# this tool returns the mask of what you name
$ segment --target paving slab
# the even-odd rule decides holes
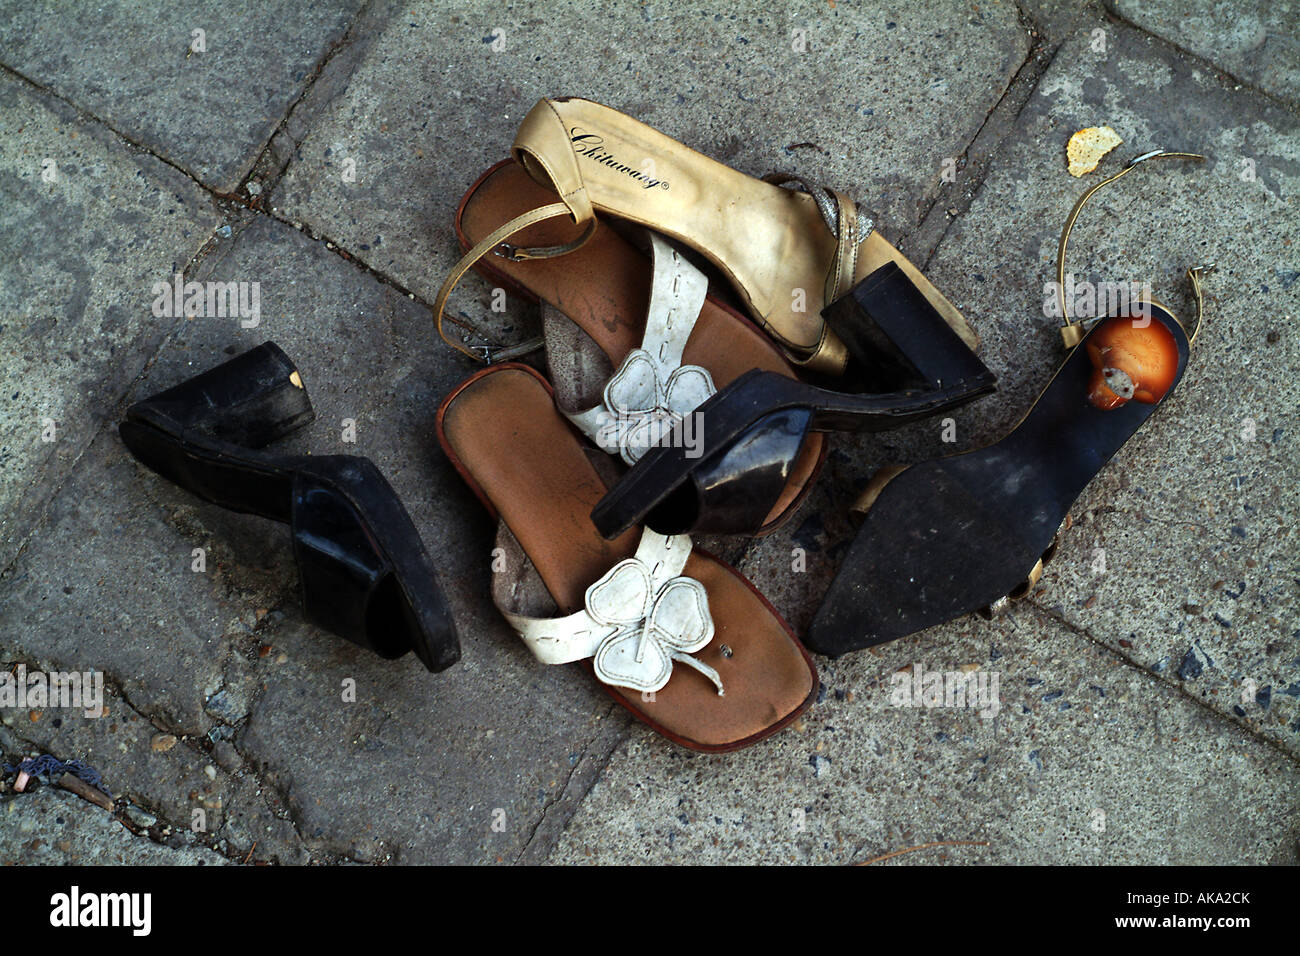
[[[108,684],[102,693],[103,711],[89,716],[84,709],[56,707],[0,711],[0,748],[9,764],[40,754],[80,760],[103,773],[103,787],[118,803],[121,813],[140,836],[173,849],[214,850],[229,860],[291,864],[308,862],[309,856],[277,791],[267,787],[244,766],[218,724],[213,735],[188,734],[156,717],[145,717],[128,702],[118,689]],[[15,820],[26,819],[27,803],[18,802],[8,810]]]
[[[1107,0],[1107,6],[1117,15],[1137,26],[1203,58],[1217,67],[1247,83],[1293,104],[1300,102],[1300,6],[1291,0],[1236,0],[1228,4],[1220,0]]]
[[[860,863],[903,850],[886,864],[1232,864],[1296,862],[1299,768],[1293,760],[1035,610],[1027,608],[990,626],[961,621],[869,652],[821,663],[825,693],[801,722],[758,746],[729,756],[699,755],[673,749],[637,730],[619,749],[568,825],[550,863],[612,863]],[[926,696],[927,672],[998,679],[998,713],[987,718],[971,708],[942,706],[947,694]],[[760,586],[785,610],[784,572],[750,568]],[[914,673],[922,692],[913,696]]]
[[[150,865],[189,866],[224,865],[227,860],[205,847],[170,848],[133,834],[106,811],[71,794],[47,786],[28,794],[5,794],[0,799],[0,865],[69,865],[92,866],[120,865],[137,866]]]
[[[541,12],[529,4],[505,3],[469,11],[455,3],[426,3],[396,17],[355,71],[346,91],[332,99],[303,141],[270,203],[275,214],[305,224],[430,302],[458,253],[451,222],[460,196],[483,170],[506,155],[520,119],[543,96],[580,95],[612,105],[702,151],[756,176],[779,168],[794,171],[854,194],[876,212],[885,232],[896,239],[914,227],[936,193],[946,158],[956,161],[1023,61],[1029,44],[1013,4],[929,0],[897,10],[808,3],[782,11],[756,2],[731,3],[723,13],[704,4],[652,3],[591,9],[583,4],[560,4]],[[490,323],[488,285],[471,277],[451,309],[505,341],[516,341],[530,314],[517,306]]]
[[[494,611],[487,594],[493,530],[481,508],[437,450],[433,424],[438,401],[465,373],[458,360],[429,347],[430,315],[425,309],[304,234],[267,217],[250,214],[204,256],[193,280],[259,283],[260,323],[246,330],[238,317],[186,319],[164,346],[133,394],[142,396],[270,338],[298,363],[318,416],[313,426],[281,443],[287,451],[370,455],[402,496],[438,567],[461,630],[464,658],[452,671],[430,676],[413,657],[387,663],[301,622],[287,530],[203,504],[133,463],[112,429],[103,433],[52,506],[45,528],[16,564],[9,596],[0,607],[5,639],[24,659],[101,668],[149,722],[199,742],[199,753],[226,757],[236,770],[253,774],[263,794],[292,822],[311,859],[422,862],[509,862],[548,850],[568,810],[628,724],[581,670],[539,667]],[[178,814],[189,791],[183,775],[158,763],[155,802]],[[107,752],[101,772],[125,774],[121,759]],[[128,776],[141,791],[148,791],[147,767]],[[205,572],[192,571],[193,549],[205,549]],[[225,838],[236,848],[255,820]],[[281,834],[278,853],[293,853],[294,841]],[[356,681],[356,702],[343,700],[349,681]]]
[[[1063,45],[1031,98],[974,203],[941,244],[930,269],[937,284],[969,289],[966,305],[1001,381],[1001,393],[977,404],[966,419],[972,444],[983,444],[1008,430],[1033,400],[1060,357],[1052,319],[1044,315],[1045,282],[1053,277],[1059,230],[1074,200],[1102,171],[1078,181],[1064,173],[1063,142],[1078,127],[1108,123],[1126,140],[1103,164],[1106,171],[1151,148],[1199,151],[1210,157],[1203,166],[1156,160],[1098,194],[1079,219],[1067,267],[1079,281],[1150,282],[1154,294],[1191,322],[1195,311],[1182,270],[1195,263],[1218,263],[1208,280],[1206,322],[1178,392],[1087,489],[1072,511],[1074,523],[1033,598],[1040,606],[1277,743],[1300,755],[1300,598],[1295,583],[1300,544],[1293,518],[1300,503],[1300,459],[1293,446],[1300,387],[1292,374],[1300,355],[1293,317],[1300,313],[1300,238],[1294,206],[1300,191],[1300,122],[1262,96],[1221,81],[1157,40],[1115,23],[1102,53],[1085,30]]]
[[[96,3],[94,15],[75,15],[72,7],[57,0],[30,3],[8,0],[0,5],[0,62],[92,114],[131,140],[173,163],[218,192],[231,192],[238,186],[281,121],[335,45],[342,41],[364,0],[332,0],[304,5],[287,0],[235,3],[208,1],[179,5],[152,0]]]
[[[221,214],[191,180],[153,157],[128,148],[106,130],[9,75],[0,75],[0,204],[6,225],[0,232],[0,333],[3,398],[0,414],[0,570],[9,564],[38,519],[42,509],[173,322],[151,313],[152,285],[182,269],[220,222]]]

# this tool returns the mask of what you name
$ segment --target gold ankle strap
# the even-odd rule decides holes
[[[571,215],[571,209],[563,202],[557,202],[525,213],[512,219],[485,237],[464,254],[445,279],[438,293],[433,306],[438,333],[444,342],[472,359],[488,364],[490,360],[487,355],[479,355],[469,348],[449,338],[444,330],[443,319],[448,296],[466,272],[485,256],[493,253],[514,262],[558,257],[579,249],[593,236],[597,226],[596,218],[589,219],[582,234],[574,241],[559,245],[540,247],[517,247],[505,241],[524,228],[549,219]]]
[[[1069,316],[1065,292],[1065,258],[1070,234],[1083,206],[1101,188],[1123,177],[1140,164],[1153,159],[1177,159],[1201,162],[1206,158],[1200,154],[1181,152],[1169,152],[1159,149],[1141,155],[1131,160],[1117,173],[1093,185],[1078,199],[1066,220],[1058,245],[1057,273],[1057,293],[1063,324],[1060,331],[1065,348],[1072,349],[1082,340],[1086,330],[1082,323],[1072,321]],[[1188,272],[1197,306],[1197,326],[1189,338],[1189,343],[1193,342],[1200,327],[1203,311],[1203,300],[1201,288],[1201,277],[1215,268],[1211,265],[1192,267]]]
[[[1203,301],[1202,280],[1204,276],[1215,270],[1216,266],[1212,264],[1191,267],[1185,272],[1191,286],[1197,309],[1197,322],[1189,337],[1189,345],[1193,345],[1202,325],[1204,306]]]

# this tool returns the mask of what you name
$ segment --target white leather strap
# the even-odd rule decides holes
[[[705,589],[698,581],[680,575],[691,552],[691,541],[686,535],[664,536],[646,528],[634,557],[622,560],[585,591],[584,609],[561,618],[537,618],[501,611],[538,660],[555,665],[594,657],[595,675],[605,683],[650,693],[668,684],[674,660],[700,671],[723,694],[722,683],[717,671],[690,655],[708,645],[715,634]]]
[[[681,364],[684,351],[708,292],[707,278],[666,241],[650,231],[653,263],[653,276],[645,331],[640,348],[630,351],[604,389],[603,404],[567,416],[602,449],[612,454],[620,454],[629,465],[634,463],[682,418],[709,398],[716,391],[709,372],[700,366]]]
[[[708,285],[707,278],[666,241],[650,231],[653,265],[653,277],[645,333],[641,344],[662,370],[670,373],[680,365],[686,345],[707,295]]]

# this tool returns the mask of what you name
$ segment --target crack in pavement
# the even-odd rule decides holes
[[[1112,8],[1108,1],[1103,13],[1109,22],[1122,25],[1151,38],[1155,41],[1200,65],[1213,74],[1229,80],[1252,93],[1263,97],[1286,110],[1293,113],[1300,112],[1300,103],[1264,89],[1224,67],[1220,66],[1207,58],[1128,19]]]
[[[261,146],[236,190],[247,195],[247,186],[258,174],[259,169],[270,169],[270,174],[258,179],[261,189],[257,197],[250,199],[249,206],[260,211],[263,197],[268,197],[280,180],[292,161],[292,156],[280,163],[275,156],[276,139],[282,135],[293,143],[295,153],[302,141],[291,134],[287,128],[300,106],[311,97],[320,78],[340,53],[377,36],[391,14],[386,7],[381,13],[377,0],[366,0],[342,35],[329,46],[307,78],[301,93],[286,108],[278,124]],[[357,64],[355,62],[344,78],[350,78]],[[379,27],[367,32],[366,27]]]
[[[60,103],[74,111],[83,123],[101,127],[111,133],[137,153],[147,155],[184,176],[210,196],[223,201],[249,204],[235,193],[225,193],[202,182],[194,173],[123,131],[62,94],[0,61],[0,73],[8,74],[34,89],[43,95]]]
[[[97,669],[96,672],[103,675],[105,691],[121,700],[124,704],[156,730],[163,733],[172,734],[180,738],[187,736],[194,736],[176,726],[168,726],[159,722],[155,717],[133,703],[117,681],[111,677],[107,670]],[[7,658],[6,663],[23,664],[30,671],[46,671],[45,666],[34,658],[28,657],[20,653],[16,656],[11,656],[12,652],[1,650],[0,652]]]
[[[239,184],[233,191],[224,192],[203,182],[197,174],[130,135],[53,88],[0,61],[0,72],[7,73],[76,111],[79,116],[110,131],[134,149],[150,156],[184,175],[210,195],[251,208],[255,207],[255,202],[240,194],[254,173],[260,161],[270,149],[275,136],[282,130],[294,111],[307,97],[323,72],[337,54],[355,41],[355,33],[360,24],[369,21],[369,15],[374,5],[374,0],[367,0],[340,36],[331,43],[305,78],[303,89],[285,108],[278,124],[257,147],[240,178]]]
[[[257,771],[257,763],[249,758],[233,739],[228,741],[244,764],[243,771],[237,772],[228,770],[212,759],[212,752],[195,742],[208,739],[205,734],[187,732],[178,726],[170,726],[132,701],[116,679],[111,679],[108,671],[100,670],[104,677],[104,690],[107,695],[116,698],[157,731],[175,736],[180,744],[214,768],[226,780],[223,790],[223,810],[226,805],[225,797],[231,796],[235,781],[245,772],[250,778],[272,817],[291,823],[308,862],[316,862],[309,845],[302,832],[300,822],[294,815],[288,798],[275,783]],[[164,814],[156,811],[148,796],[141,797],[133,792],[131,801],[162,820]],[[27,737],[11,726],[6,725],[7,730],[24,743],[44,753],[44,746]],[[29,669],[42,670],[42,665],[30,658],[19,656],[9,662],[26,664]],[[269,789],[282,799],[283,808],[279,811],[266,799],[265,794]],[[200,840],[216,852],[222,852],[215,846]],[[178,824],[168,822],[175,829],[183,829]],[[126,799],[125,795],[119,794],[119,798]],[[233,858],[232,854],[221,854]]]
[[[968,211],[981,191],[1005,143],[1014,135],[1017,121],[1054,59],[1059,46],[1039,41],[1032,45],[1004,91],[962,153],[957,158],[957,177],[947,192],[939,189],[923,214],[916,233],[928,250],[920,268],[927,271],[952,228]],[[937,229],[939,234],[931,241],[925,239]]]
[[[1211,706],[1208,702],[1187,691],[1182,682],[1175,682],[1159,674],[1154,673],[1147,667],[1112,647],[1093,635],[1087,628],[1070,621],[1060,614],[1038,604],[1030,597],[1021,602],[1040,617],[1058,624],[1077,636],[1081,637],[1155,684],[1173,689],[1183,697],[1192,702],[1219,721],[1240,729],[1248,736],[1257,742],[1268,747],[1284,757],[1290,762],[1300,767],[1300,756],[1291,752],[1279,742],[1270,739],[1248,725],[1227,715]]]
[[[222,850],[217,844],[228,840],[218,841],[214,835],[184,827],[169,819],[163,811],[147,797],[133,794],[129,797],[124,793],[119,793],[112,797],[115,806],[111,814],[113,818],[134,836],[170,850],[184,849],[187,845],[176,847],[164,839],[161,830],[191,833],[194,844],[202,846],[223,857],[234,862],[241,862],[244,855],[230,849]],[[127,804],[145,811],[163,825],[157,835],[153,832],[157,824],[146,827],[130,819],[127,810]],[[44,745],[26,736],[14,727],[6,726],[6,730],[17,742],[35,752],[48,753]],[[22,794],[11,794],[12,798],[21,798]]]
[[[205,183],[190,171],[49,87],[1,62],[0,73],[7,73],[42,94],[68,107],[86,124],[99,126],[116,137],[133,151],[149,156],[179,173],[210,197],[216,210],[228,219],[232,207],[238,207],[295,229],[316,241],[325,243],[327,249],[378,281],[432,311],[431,303],[391,275],[371,265],[337,241],[303,223],[296,222],[263,206],[263,197],[268,197],[293,160],[287,161],[273,180],[267,181],[258,197],[250,198],[241,192],[254,173],[249,171],[234,192],[223,192]],[[277,129],[259,149],[250,168],[254,171],[260,162],[271,150],[275,135],[282,131],[298,107],[308,98],[320,76],[339,53],[358,42],[357,32],[361,24],[382,20],[373,0],[369,0],[340,39],[325,53],[302,93],[288,108]],[[189,259],[184,274],[188,279],[194,269],[219,242],[214,235],[205,239]],[[152,366],[179,327],[175,325],[124,394],[129,395],[136,384]],[[460,326],[464,323],[455,316],[449,315],[448,320]],[[298,141],[285,131],[285,135],[297,145]]]
[[[574,761],[562,787],[557,788],[556,795],[544,805],[528,836],[515,859],[516,864],[521,863],[530,850],[553,807],[565,801],[565,796],[573,779],[588,758],[591,745],[598,739],[604,726],[602,722],[611,718],[620,706],[612,700],[595,725],[592,733],[579,750],[579,759]],[[598,781],[601,775],[608,767],[614,754],[629,735],[629,729],[626,725],[621,731],[614,734],[613,738],[602,759],[598,758],[600,764],[592,771],[590,781],[580,794],[575,794],[572,799],[572,808],[556,834],[556,842]],[[554,844],[546,852],[547,857],[555,848]]]

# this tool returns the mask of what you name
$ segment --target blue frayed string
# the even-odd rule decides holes
[[[22,772],[41,779],[47,783],[64,773],[71,773],[91,786],[104,790],[101,773],[94,768],[77,759],[65,762],[48,754],[21,761],[18,765],[0,764],[5,775]]]

